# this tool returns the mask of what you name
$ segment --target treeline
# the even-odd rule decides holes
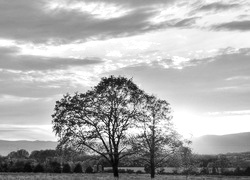
[[[96,156],[88,156],[83,153],[76,153],[72,151],[68,150],[63,151],[55,150],[46,150],[34,151],[29,154],[29,152],[23,149],[19,149],[21,150],[11,152],[6,156],[0,156],[0,172],[24,172],[29,173],[27,172],[41,173],[45,172],[46,173],[82,173],[84,172],[89,173],[93,172],[93,168],[95,164],[100,164],[101,160],[96,160]]]
[[[82,152],[75,152],[74,150],[68,149],[63,151],[59,150],[46,150],[34,151],[29,154],[29,152],[23,149],[11,152],[6,156],[0,156],[0,172],[13,172],[56,173],[82,173],[105,172],[112,172],[111,166],[105,159],[99,156],[94,156],[88,155]],[[244,154],[233,154],[211,155],[201,155],[193,154],[188,157],[189,161],[185,163],[185,159],[183,158],[177,153],[169,157],[167,161],[161,167],[157,168],[157,174],[169,174],[208,175],[219,175],[246,176],[250,176],[250,164],[248,163],[248,156]],[[128,156],[120,162],[120,167],[128,167],[125,169],[119,169],[119,173],[150,173],[150,168],[143,163],[142,159]],[[142,169],[136,169],[136,167],[140,167]],[[104,171],[104,166],[107,169]]]

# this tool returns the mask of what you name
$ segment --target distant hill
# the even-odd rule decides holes
[[[12,151],[16,151],[20,149],[24,149],[28,151],[30,153],[35,150],[36,150],[55,149],[57,145],[57,142],[49,141],[24,141],[26,140],[18,141],[10,141],[0,140],[0,155],[5,156],[8,154]]]
[[[245,132],[247,133],[243,133],[224,135],[207,135],[196,138],[193,139],[192,147],[194,151],[195,152],[199,154],[219,154],[233,152],[245,152],[250,151],[250,132]]]
[[[243,133],[224,135],[219,136],[217,135],[209,135],[203,136],[196,138],[193,139],[192,147],[195,153],[202,154],[219,154],[226,153],[249,152],[250,150],[250,132],[245,132],[247,133]],[[12,151],[16,151],[19,149],[26,149],[30,153],[34,150],[36,150],[55,149],[57,145],[57,142],[51,141],[10,141],[0,140],[0,155],[6,155]]]

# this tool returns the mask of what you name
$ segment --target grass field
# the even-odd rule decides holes
[[[0,174],[0,180],[111,180],[113,179],[113,175],[108,173],[100,174],[48,174],[44,173],[40,174],[34,173],[4,173]],[[187,179],[192,180],[250,180],[250,177],[236,177],[216,176],[191,176]],[[120,174],[120,176],[119,180],[150,180],[150,178],[149,174]],[[181,176],[161,175],[157,175],[155,179],[156,180],[185,180],[186,178],[185,176]]]

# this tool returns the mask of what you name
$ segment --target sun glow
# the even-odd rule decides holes
[[[241,114],[228,114],[223,113],[220,115],[214,115],[214,113],[197,113],[189,111],[175,111],[173,121],[175,125],[178,132],[186,138],[198,137],[204,135],[212,135],[210,134],[217,135],[232,134],[240,132],[248,132],[250,124],[249,120],[250,118],[250,114],[243,113]],[[248,126],[242,126],[242,124],[248,124]]]

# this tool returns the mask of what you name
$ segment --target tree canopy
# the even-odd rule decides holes
[[[139,121],[137,125],[137,130],[138,134],[132,139],[131,143],[134,149],[142,160],[145,161],[146,165],[150,170],[151,178],[154,178],[155,174],[155,169],[162,166],[166,161],[170,155],[174,153],[182,144],[179,137],[178,133],[174,129],[173,124],[171,120],[172,119],[170,106],[168,102],[164,100],[161,100],[152,95],[145,95],[144,100],[141,106],[141,115]]]
[[[68,94],[64,95],[62,99],[56,102],[54,114],[52,116],[53,129],[59,138],[59,146],[72,146],[79,150],[88,150],[89,152],[96,153],[104,157],[113,167],[114,176],[118,178],[118,164],[120,159],[129,154],[129,146],[127,146],[129,135],[129,133],[138,121],[140,114],[141,116],[140,106],[145,94],[137,85],[133,83],[132,79],[128,79],[123,77],[117,77],[111,76],[107,78],[102,78],[99,84],[85,93],[76,93],[72,96]]]

